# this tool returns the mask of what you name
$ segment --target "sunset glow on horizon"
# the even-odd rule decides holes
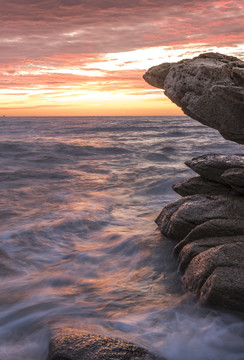
[[[115,4],[110,0],[99,1],[95,0],[24,0],[20,2],[16,0],[5,1],[0,0],[2,25],[0,37],[1,41],[0,82],[1,115],[12,116],[59,116],[158,115],[183,115],[182,111],[163,95],[163,91],[151,87],[143,81],[142,76],[148,68],[163,62],[172,62],[196,56],[203,52],[220,52],[244,59],[244,49],[243,45],[244,35],[244,1],[207,1],[149,0],[125,0]]]

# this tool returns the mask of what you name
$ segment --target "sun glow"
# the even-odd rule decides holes
[[[87,70],[88,69],[98,68],[105,71],[126,70],[144,70],[155,65],[157,65],[161,62],[176,62],[188,57],[191,58],[205,52],[219,52],[228,55],[235,55],[236,52],[239,57],[244,59],[244,48],[241,44],[235,47],[226,47],[208,46],[202,42],[198,44],[191,44],[174,47],[152,47],[125,52],[111,53],[104,56],[104,61],[102,59],[98,62],[86,65]]]
[[[21,62],[15,66],[15,71],[1,71],[8,89],[0,89],[1,105],[1,113],[9,116],[30,115],[74,115],[79,116],[86,115],[183,115],[182,111],[165,97],[162,90],[155,89],[146,84],[142,78],[143,73],[150,67],[163,62],[175,62],[187,58],[191,58],[203,52],[213,51],[233,55],[238,54],[240,58],[244,56],[242,46],[230,47],[210,47],[200,43],[177,47],[150,47],[137,50],[105,54],[94,57],[92,62],[90,57],[83,58],[78,56],[52,58],[30,63]]]

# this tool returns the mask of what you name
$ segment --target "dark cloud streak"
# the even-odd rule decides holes
[[[194,43],[198,41],[197,34],[203,34],[207,41],[210,34],[212,39],[213,31],[222,35],[223,43],[229,44],[229,35],[236,29],[243,29],[243,14],[244,6],[242,1],[214,1],[207,0],[203,1],[155,0],[124,0],[119,2],[112,0],[50,0],[46,1],[32,0],[2,0],[0,4],[1,16],[1,53],[8,56],[29,57],[37,58],[65,53],[73,54],[88,53],[101,53],[132,50],[143,47],[186,43],[189,42],[188,36],[195,35]],[[242,34],[240,32],[235,41],[239,41]],[[198,39],[203,40],[201,35]]]

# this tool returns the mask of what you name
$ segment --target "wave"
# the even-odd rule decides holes
[[[131,152],[129,150],[121,147],[105,147],[85,146],[81,146],[69,144],[60,143],[55,145],[54,146],[53,150],[58,153],[61,154],[76,156],[81,156],[108,155],[118,155],[127,153]]]
[[[51,171],[47,169],[48,170],[31,169],[28,169],[24,170],[19,170],[11,172],[12,171],[6,172],[0,172],[0,182],[7,181],[16,181],[25,179],[29,180],[34,179],[32,180],[39,179],[60,180],[71,178],[71,175],[67,173],[69,172],[63,171]]]
[[[169,157],[161,153],[150,153],[145,156],[145,159],[149,160],[153,162],[169,162],[171,161]]]
[[[171,258],[173,243],[161,237],[153,221],[163,205],[179,196],[171,190],[171,185],[192,173],[184,164],[184,160],[200,155],[202,151],[223,153],[234,152],[235,145],[224,141],[212,130],[205,129],[202,125],[195,126],[189,118],[181,117],[59,118],[10,118],[1,125],[0,140],[0,218],[1,222],[0,243],[0,271],[1,283],[0,306],[0,353],[8,359],[46,359],[48,349],[48,327],[70,323],[82,329],[97,326],[102,334],[107,331],[148,345],[153,351],[157,350],[167,358],[175,360],[186,354],[191,360],[191,350],[196,359],[201,348],[202,359],[210,359],[216,346],[216,359],[224,358],[243,359],[243,329],[236,327],[236,336],[229,337],[235,346],[229,345],[223,313],[215,313],[220,326],[211,328],[211,320],[204,322],[209,310],[199,309],[199,316],[193,317],[193,303],[185,304],[182,298],[183,291],[175,263]],[[214,328],[218,338],[214,338]],[[208,328],[211,336],[209,341]]]
[[[0,142],[0,148],[1,156],[3,156],[9,153],[22,153],[28,151],[29,148],[28,147],[26,143],[20,142],[19,143],[14,141],[8,141],[4,142]]]

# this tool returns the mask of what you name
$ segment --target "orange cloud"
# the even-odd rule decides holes
[[[180,110],[162,97],[160,103],[157,91],[150,88],[141,78],[147,68],[164,61],[176,61],[186,57],[192,57],[203,51],[224,51],[243,58],[243,20],[244,6],[243,1],[237,0],[232,1],[222,0],[211,1],[189,0],[185,1],[175,0],[125,0],[118,2],[107,0],[41,0],[7,0],[1,8],[1,18],[2,22],[0,38],[0,89],[1,111],[7,114],[48,114],[72,112],[77,115],[105,112],[111,115],[132,113],[139,114],[146,111],[160,115],[178,114]]]

